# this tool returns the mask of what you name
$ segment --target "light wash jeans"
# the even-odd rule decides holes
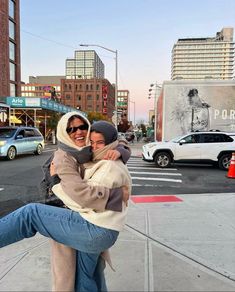
[[[0,219],[0,248],[21,240],[25,238],[29,238],[34,236],[38,232],[43,235],[78,250],[78,265],[77,270],[79,274],[75,279],[79,279],[76,283],[76,291],[97,291],[101,289],[103,279],[98,277],[102,276],[103,271],[100,267],[101,261],[97,266],[93,264],[96,263],[101,252],[111,247],[115,242],[118,236],[119,232],[97,226],[87,221],[81,217],[79,213],[68,209],[55,207],[37,203],[32,203],[18,209],[15,211]],[[91,277],[92,271],[95,273],[92,275],[98,278],[93,281],[86,281],[86,278]],[[96,282],[100,282],[100,287],[97,288]],[[94,267],[96,267],[95,272]]]

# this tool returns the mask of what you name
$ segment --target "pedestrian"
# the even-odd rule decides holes
[[[104,274],[102,268],[104,265],[102,258],[98,257],[98,263],[96,268],[97,259],[97,255],[77,252],[77,260],[74,259],[75,251],[67,247],[56,242],[52,241],[52,264],[53,286],[53,291],[73,291],[75,281],[75,286],[77,286],[82,273],[86,279],[86,283],[96,281],[98,288],[102,287],[102,291],[104,291],[105,283]],[[75,166],[71,171],[71,166],[74,162],[65,160],[63,157],[68,154],[60,149],[54,155],[53,165],[57,167],[57,173],[61,179],[61,184],[65,190],[69,190],[69,196],[74,195],[78,200],[90,200],[90,197],[86,198],[86,189],[80,199],[78,196],[84,190],[84,186],[82,184],[78,184],[75,177],[78,174]],[[115,147],[121,154],[122,159],[125,163],[130,155],[129,151],[125,151],[125,147],[120,147],[123,145],[117,143],[117,130],[108,122],[101,121],[92,125],[93,130],[98,128],[106,135],[105,144],[101,139],[99,146],[103,147],[107,144],[115,142]],[[85,136],[84,129],[82,132],[78,131],[70,134],[73,144],[80,145],[80,152],[84,160],[84,156],[88,154],[83,151],[88,149],[86,148],[81,148],[85,143]],[[117,211],[121,211],[122,197],[112,196],[113,200],[110,199],[106,207]],[[60,144],[59,145],[62,149],[61,143],[63,143],[63,149],[68,152],[71,142],[65,134],[65,136],[61,135],[62,131],[59,130],[61,122],[58,126],[58,133],[57,138]],[[104,153],[104,159],[118,159],[117,151],[107,146]],[[78,127],[81,123],[77,116],[73,116],[69,120],[70,124],[67,130]],[[75,262],[77,265],[76,279],[74,279],[75,271],[74,273]],[[100,212],[103,210],[104,206],[99,210],[97,205],[95,210]],[[83,265],[89,261],[90,263],[89,267]],[[74,168],[75,170],[74,176],[70,176],[73,171]],[[99,175],[100,170],[96,169],[96,171]],[[86,168],[89,165],[94,165],[92,164],[86,164]],[[106,165],[108,162],[102,161]],[[92,180],[94,180],[94,175],[92,175]],[[90,201],[93,204],[94,199]],[[116,205],[119,200],[119,206]],[[94,156],[93,160],[97,161]],[[82,267],[79,263],[83,263]],[[81,164],[79,168],[83,167]],[[96,267],[95,273],[93,272]],[[74,132],[71,129],[70,132]],[[93,144],[92,147],[94,149]]]
[[[53,187],[53,190],[56,194],[65,204],[69,208],[60,208],[36,203],[32,203],[20,208],[4,217],[0,221],[0,247],[2,247],[26,238],[34,236],[38,232],[43,235],[73,248],[87,254],[99,254],[113,245],[118,237],[119,232],[123,227],[127,209],[123,201],[120,207],[120,199],[114,206],[118,211],[107,210],[111,207],[112,197],[120,198],[125,194],[123,186],[127,186],[129,193],[131,188],[131,180],[128,171],[123,163],[119,161],[105,161],[106,165],[103,164],[103,160],[98,162],[89,170],[92,175],[89,182],[84,182],[78,174],[78,162],[80,157],[75,153],[78,152],[71,139],[70,146],[62,144],[58,151],[64,159],[59,162],[66,165],[64,172],[65,177],[71,175],[70,182],[70,188],[66,188],[66,184],[61,178],[61,182]],[[58,125],[57,137],[67,138],[76,132],[85,131],[85,123],[80,120],[80,124],[74,125],[75,122],[68,127],[68,119],[71,115],[66,114],[61,119]],[[76,284],[76,291],[84,291],[80,286],[85,285],[85,291],[97,291],[96,283],[88,282],[92,285],[88,288],[80,276],[80,282]],[[75,134],[74,140],[78,143],[86,139],[86,133]],[[99,169],[99,178],[96,182],[92,181],[92,177],[95,177],[95,171]],[[66,156],[63,147],[67,150],[72,150],[74,156],[68,155]],[[55,168],[59,175],[60,170],[60,164],[55,160]],[[89,155],[86,147],[83,147],[82,157]],[[77,184],[82,191],[76,195],[75,190]],[[109,148],[118,145],[116,141],[107,146]],[[103,186],[99,183],[102,182]]]

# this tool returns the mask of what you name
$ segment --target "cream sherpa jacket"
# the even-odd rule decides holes
[[[72,210],[79,212],[82,217],[95,225],[119,231],[122,230],[125,223],[126,211],[126,206],[123,202],[121,213],[104,209],[110,195],[110,190],[124,186],[128,186],[129,192],[131,194],[131,178],[127,168],[120,160],[116,161],[102,160],[102,155],[109,149],[114,149],[118,143],[117,141],[108,145],[96,154],[96,162],[92,162],[85,164],[85,180],[82,179],[78,171],[78,167],[76,159],[61,149],[55,152],[54,159],[55,170],[61,179],[61,182],[52,188],[53,192]],[[79,151],[82,150],[75,145],[66,132],[68,118],[74,114],[72,111],[71,114],[67,114],[60,119],[57,129],[57,139],[61,142]]]
[[[122,161],[118,160],[118,161],[101,160],[95,163],[91,162],[86,164],[85,177],[84,183],[90,186],[100,186],[105,187],[109,189],[120,187],[126,185],[129,189],[129,193],[131,193],[131,178],[127,168]],[[88,221],[98,226],[119,231],[121,231],[124,227],[127,208],[124,202],[123,203],[121,212],[117,212],[108,210],[104,210],[100,212],[95,211],[95,208],[88,208],[82,207],[70,197],[68,193],[63,188],[61,182],[52,188],[53,192],[72,210],[79,212],[82,217]],[[79,185],[76,185],[76,190],[79,195]],[[65,161],[63,161],[63,166],[67,167],[64,165]],[[82,185],[80,189],[83,189]],[[56,162],[55,165],[56,168]]]

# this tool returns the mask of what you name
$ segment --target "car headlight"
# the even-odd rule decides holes
[[[6,141],[0,141],[0,146],[4,146],[6,143]]]
[[[153,143],[155,144],[150,144],[149,143],[148,148],[152,148],[156,146],[158,144]]]

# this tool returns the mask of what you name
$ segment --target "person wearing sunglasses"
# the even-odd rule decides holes
[[[76,118],[74,113],[68,113],[63,116],[58,123],[57,132],[57,137],[59,144],[53,161],[55,170],[61,181],[53,187],[54,193],[63,201],[67,208],[60,208],[36,203],[27,205],[11,213],[0,220],[0,248],[25,238],[34,236],[38,232],[45,236],[53,239],[78,251],[77,268],[75,284],[75,291],[99,291],[99,280],[92,279],[95,275],[98,260],[100,253],[106,250],[114,244],[120,231],[123,227],[126,214],[126,204],[131,188],[131,178],[126,168],[123,174],[112,176],[110,172],[101,178],[108,179],[108,183],[102,185],[102,180],[98,181],[92,181],[92,177],[88,180],[83,180],[80,173],[84,171],[83,164],[91,159],[91,155],[90,146],[84,146],[88,144],[90,127],[89,122],[85,117]],[[80,129],[83,124],[88,124],[88,129]],[[115,150],[110,148],[103,157],[104,160],[107,156],[107,153]],[[111,163],[113,163],[117,161],[105,161]],[[115,144],[116,150],[119,144]],[[118,184],[114,182],[118,178]],[[112,157],[114,152],[110,152]],[[110,183],[113,179],[113,184]]]

